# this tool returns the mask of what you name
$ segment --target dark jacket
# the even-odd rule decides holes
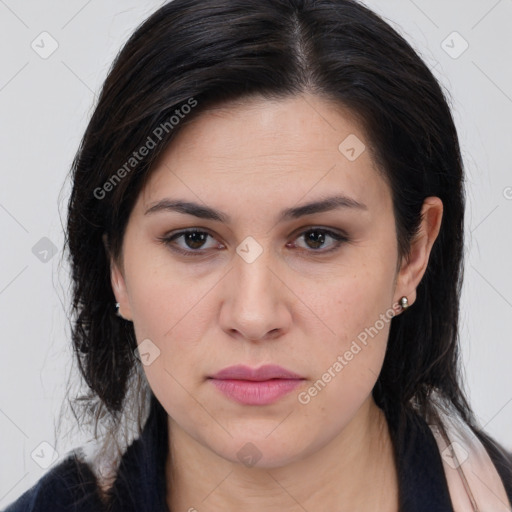
[[[141,436],[132,443],[123,456],[117,478],[112,489],[113,501],[112,512],[169,512],[166,503],[165,466],[168,448],[166,412],[153,396],[151,410]],[[388,422],[397,454],[401,512],[453,512],[446,480],[438,447],[429,426],[424,420],[417,416],[408,420],[403,446],[396,446],[397,422],[388,416]],[[67,458],[54,467],[3,512],[99,512],[106,510],[99,496],[94,475],[88,465],[81,461],[73,451]],[[489,437],[483,434],[477,435],[486,448],[500,475],[512,504],[512,455],[504,450]],[[200,510],[199,502],[195,507]]]

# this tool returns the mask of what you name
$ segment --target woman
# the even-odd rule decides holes
[[[84,510],[146,511],[283,510],[391,511],[512,510],[512,456],[479,428],[461,386],[459,374],[458,317],[463,258],[464,176],[457,136],[450,110],[435,78],[413,49],[381,18],[352,0],[175,0],[159,9],[135,32],[113,64],[75,160],[67,232],[74,287],[74,347],[90,394],[77,400],[83,415],[106,429],[97,446],[83,448],[56,466],[7,510]],[[135,418],[138,431],[130,435],[130,417]]]

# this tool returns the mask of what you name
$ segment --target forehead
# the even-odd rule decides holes
[[[190,122],[183,125],[177,135],[160,157],[141,195],[141,200],[144,206],[167,195],[199,199],[211,204],[216,198],[224,208],[239,201],[241,208],[248,199],[255,204],[270,204],[279,199],[279,204],[293,204],[302,198],[311,199],[340,192],[362,202],[382,203],[389,199],[389,189],[378,171],[368,148],[369,142],[361,126],[347,109],[319,97],[305,95],[276,100],[255,97],[224,104],[203,111]]]

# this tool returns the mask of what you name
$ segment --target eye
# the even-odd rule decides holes
[[[303,238],[306,244],[306,249],[314,249],[308,252],[317,252],[322,254],[334,251],[338,249],[342,243],[348,241],[348,237],[339,233],[334,232],[330,230],[319,228],[313,228],[301,232],[297,240]],[[330,244],[332,248],[325,250],[320,250],[325,243],[329,238],[335,241]]]
[[[205,252],[199,250],[209,249],[208,247],[204,248],[204,244],[208,237],[214,238],[209,233],[195,229],[189,229],[191,230],[177,232],[177,233],[159,238],[159,241],[169,246],[172,250],[184,255],[201,255]],[[173,244],[176,240],[182,239],[184,246]],[[214,246],[209,248],[215,248]]]
[[[210,238],[215,239],[208,232],[193,228],[188,230],[181,231],[158,238],[158,241],[166,245],[175,252],[188,256],[203,256],[208,249],[222,248],[226,247],[221,244],[214,244],[209,247],[204,244]],[[342,243],[349,241],[347,236],[330,230],[319,228],[312,228],[301,232],[295,240],[304,239],[306,245],[298,247],[312,253],[324,254],[337,250]],[[330,248],[326,250],[322,248],[328,239],[332,239],[334,242],[330,244]],[[287,247],[296,246],[296,244],[287,244]],[[181,239],[182,245],[176,243]]]

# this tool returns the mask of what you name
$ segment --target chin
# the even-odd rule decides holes
[[[276,436],[272,439],[269,437],[265,438],[266,434],[258,437],[236,436],[232,439],[230,439],[227,446],[223,446],[218,450],[213,447],[211,447],[216,454],[232,463],[239,464],[248,468],[273,469],[286,466],[299,460],[306,456],[309,451],[314,449],[301,445],[305,441],[303,436],[300,444],[289,436]],[[284,438],[287,437],[288,444]]]

